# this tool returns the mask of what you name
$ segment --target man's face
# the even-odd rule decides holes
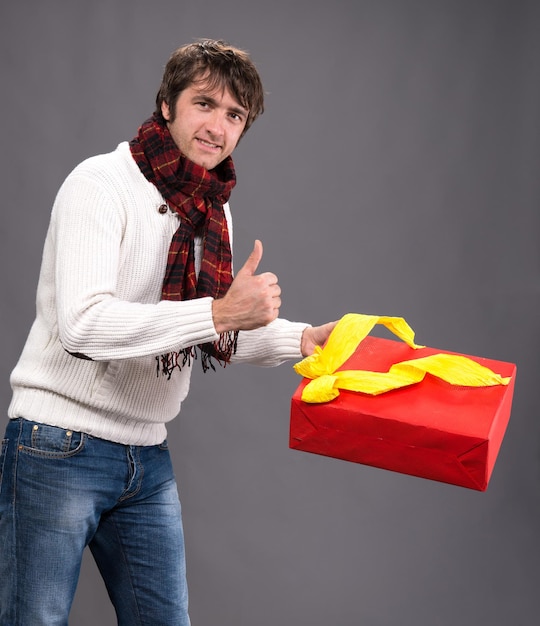
[[[203,81],[191,85],[180,93],[173,113],[167,103],[162,103],[161,110],[173,139],[181,153],[195,163],[211,170],[232,153],[242,134],[247,120],[248,110],[241,106],[226,88],[210,91]]]

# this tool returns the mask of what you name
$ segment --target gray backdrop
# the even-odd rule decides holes
[[[197,370],[185,409],[169,430],[184,510],[193,626],[480,626],[528,626],[539,619],[540,427],[537,411],[539,358],[540,252],[539,242],[540,158],[540,3],[530,0],[343,0],[257,1],[23,0],[0,7],[3,226],[1,231],[2,347],[0,395],[5,408],[10,397],[8,380],[33,317],[34,296],[43,241],[53,197],[65,176],[77,162],[133,136],[139,123],[151,113],[163,66],[174,47],[202,36],[224,38],[252,52],[268,91],[266,112],[242,141],[236,153],[239,184],[232,198],[237,268],[259,236],[266,247],[261,269],[277,272],[283,288],[283,317],[320,323],[353,311],[406,317],[426,345],[518,363],[519,370],[512,416],[488,492],[481,493],[287,449],[289,399],[299,381],[290,364],[274,369],[239,366],[203,376]],[[116,623],[101,580],[87,556],[72,613],[73,626]]]

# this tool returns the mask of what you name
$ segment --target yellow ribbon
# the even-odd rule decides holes
[[[339,395],[339,389],[354,391],[375,395],[420,382],[429,373],[453,385],[476,387],[499,385],[508,385],[510,377],[505,378],[465,356],[440,353],[421,358],[404,361],[392,365],[388,372],[378,372],[362,370],[352,370],[338,371],[345,361],[351,357],[358,345],[369,333],[376,324],[382,324],[411,347],[415,349],[423,347],[414,343],[414,332],[403,318],[357,314],[346,314],[338,323],[331,334],[324,348],[317,346],[314,353],[293,366],[298,375],[311,379],[303,390],[302,400],[309,403],[321,403],[330,401]]]

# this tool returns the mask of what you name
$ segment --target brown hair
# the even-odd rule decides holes
[[[220,88],[227,88],[243,107],[249,111],[243,135],[254,121],[264,110],[264,93],[260,77],[256,68],[246,51],[234,47],[221,40],[202,40],[195,43],[183,46],[174,51],[167,63],[159,90],[156,97],[156,114],[162,118],[161,107],[163,101],[169,106],[173,121],[176,102],[180,93],[194,83],[203,80],[211,89]]]

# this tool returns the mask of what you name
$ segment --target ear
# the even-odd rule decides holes
[[[161,104],[161,112],[163,117],[166,121],[170,121],[170,108],[168,104],[164,101]]]

